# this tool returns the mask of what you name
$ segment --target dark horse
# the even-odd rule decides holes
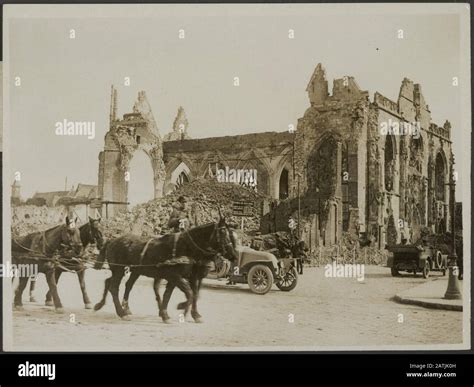
[[[83,225],[79,229],[81,242],[83,247],[85,248],[90,244],[95,244],[96,248],[100,250],[103,247],[104,241],[102,232],[100,228],[100,219],[94,219],[89,216],[89,222]],[[55,271],[55,280],[57,285],[62,273],[66,270],[75,271],[77,275],[83,297],[83,301],[86,309],[91,309],[92,305],[87,293],[85,283],[85,268],[80,261],[70,262],[62,267],[57,267]],[[51,291],[47,292],[45,305],[49,306],[53,306]]]
[[[62,305],[57,290],[55,278],[55,270],[56,266],[55,257],[58,255],[62,257],[70,257],[79,256],[82,252],[82,245],[79,231],[75,226],[75,221],[71,220],[67,216],[66,223],[55,227],[42,232],[37,232],[18,238],[12,239],[12,263],[18,265],[37,265],[38,272],[45,274],[47,281],[54,303],[57,312],[62,312]],[[22,294],[28,282],[29,277],[20,277],[18,287],[15,293],[14,302],[15,309],[22,309]]]
[[[208,274],[210,262],[222,255],[232,261],[236,259],[235,241],[223,217],[218,222],[195,227],[180,233],[170,234],[154,238],[145,238],[130,234],[122,236],[107,242],[101,252],[95,268],[100,269],[106,259],[109,264],[112,276],[105,281],[105,287],[102,300],[93,308],[97,311],[104,306],[108,291],[111,292],[117,314],[124,319],[129,313],[128,306],[128,296],[136,280],[142,275],[154,278],[154,289],[160,316],[165,323],[170,321],[167,311],[168,303],[174,288],[178,287],[186,296],[186,301],[179,304],[178,309],[184,309],[185,317],[191,308],[191,315],[196,322],[201,322],[201,317],[197,309],[197,301],[202,280]],[[119,286],[128,266],[130,272],[130,277],[126,284],[124,299],[124,308],[119,302]],[[159,286],[162,279],[166,279],[168,283],[162,301],[159,294]]]

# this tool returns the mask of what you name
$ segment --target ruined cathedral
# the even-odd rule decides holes
[[[267,198],[262,207],[262,220],[261,229],[263,233],[288,229],[288,218],[299,219],[299,232],[311,247],[337,245],[345,232],[373,241],[382,249],[386,243],[397,243],[404,239],[415,243],[424,227],[432,232],[443,232],[450,229],[449,192],[448,182],[453,162],[450,122],[439,126],[431,121],[431,115],[420,86],[405,78],[402,82],[397,101],[393,101],[377,92],[371,100],[367,91],[361,90],[354,78],[349,76],[334,80],[331,93],[323,66],[318,63],[307,86],[309,105],[293,131],[253,133],[233,136],[191,139],[187,133],[189,124],[184,109],[180,107],[170,133],[161,137],[145,94],[141,91],[131,113],[117,117],[117,92],[112,86],[109,130],[106,134],[104,149],[99,156],[99,195],[103,201],[109,202],[111,214],[126,208],[128,189],[127,173],[130,162],[137,150],[143,150],[149,158],[153,171],[154,197],[161,197],[180,185],[197,178],[213,178],[213,172],[220,168],[250,169],[258,171],[257,190]]]

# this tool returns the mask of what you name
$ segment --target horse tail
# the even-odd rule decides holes
[[[94,269],[97,270],[101,270],[106,259],[106,252],[107,246],[109,241],[106,241],[103,246],[99,253],[97,260],[94,266]]]

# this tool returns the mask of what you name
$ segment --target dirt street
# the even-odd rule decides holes
[[[246,285],[228,286],[225,281],[205,280],[198,308],[204,319],[202,324],[178,321],[180,312],[175,309],[178,302],[184,300],[184,295],[176,289],[170,302],[169,313],[173,320],[173,324],[165,324],[159,319],[151,279],[142,277],[137,282],[130,298],[130,304],[133,315],[130,321],[123,321],[116,316],[110,294],[105,307],[99,312],[84,309],[78,282],[74,274],[66,273],[60,278],[59,289],[65,311],[62,315],[43,305],[47,282],[42,275],[38,278],[36,295],[38,303],[27,303],[27,292],[23,293],[25,310],[13,312],[14,349],[24,351],[99,351],[154,351],[226,349],[231,350],[256,349],[264,350],[319,349],[338,349],[342,347],[371,346],[386,346],[444,344],[462,343],[462,313],[429,309],[396,303],[390,299],[398,292],[424,282],[421,277],[415,278],[411,275],[393,278],[387,268],[369,265],[365,271],[365,280],[360,282],[353,278],[325,278],[323,268],[307,268],[294,291],[285,293],[275,288],[264,296],[252,294]],[[88,270],[86,277],[89,295],[95,304],[100,298],[108,271]]]

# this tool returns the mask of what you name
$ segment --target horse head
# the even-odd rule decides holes
[[[234,261],[238,259],[238,254],[236,250],[237,244],[234,232],[230,228],[226,221],[225,217],[222,213],[219,206],[219,221],[215,225],[215,231],[213,234],[213,238],[211,238],[212,247],[221,253],[223,256],[231,261]]]
[[[73,220],[66,216],[66,224],[61,227],[60,232],[60,245],[64,246],[71,249],[75,254],[80,255],[82,252],[83,245],[80,236],[80,230],[76,227],[77,221],[77,217]]]
[[[97,249],[101,250],[104,244],[104,239],[101,227],[100,226],[100,218],[96,219],[89,217],[89,226],[88,224],[90,236],[91,241],[89,241],[93,243],[95,242]]]

